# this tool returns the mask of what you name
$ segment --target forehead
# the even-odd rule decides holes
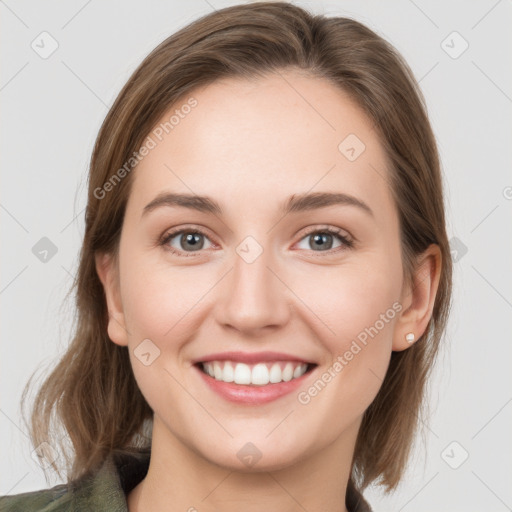
[[[326,79],[309,76],[297,71],[283,72],[253,79],[226,78],[194,90],[172,106],[149,134],[155,145],[133,171],[135,180],[129,202],[140,210],[162,190],[213,196],[222,201],[227,197],[235,208],[237,197],[241,207],[267,204],[271,197],[279,203],[293,193],[330,190],[362,196],[370,203],[391,203],[386,155],[371,121],[348,95]]]

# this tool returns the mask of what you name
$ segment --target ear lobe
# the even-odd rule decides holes
[[[127,331],[120,293],[118,265],[117,259],[113,255],[104,253],[97,253],[95,256],[95,264],[97,273],[104,289],[109,318],[108,323],[108,334],[110,339],[115,343],[122,346],[128,346]]]
[[[403,351],[418,341],[425,331],[431,318],[440,279],[442,266],[442,258],[440,249],[437,244],[431,244],[418,258],[412,282],[403,289],[401,303],[409,305],[402,313],[395,326],[393,345],[393,351]],[[414,336],[414,340],[412,340],[411,332]]]

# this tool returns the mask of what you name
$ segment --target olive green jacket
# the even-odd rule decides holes
[[[137,454],[110,455],[105,461],[99,471],[72,484],[60,484],[53,488],[0,497],[0,512],[84,512],[88,511],[101,512],[128,512],[126,496],[145,476],[149,468],[150,451],[141,451]],[[349,512],[371,512],[369,505],[350,482],[347,491],[346,505]]]

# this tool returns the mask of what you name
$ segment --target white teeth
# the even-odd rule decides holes
[[[280,365],[276,364],[274,364],[271,368],[269,377],[270,383],[277,383],[281,382],[282,378],[282,374],[281,370]]]
[[[269,370],[265,364],[256,364],[249,375],[251,376],[251,381],[253,384],[262,385],[268,384],[270,382],[269,377]],[[241,382],[246,384],[249,382]],[[239,383],[236,380],[234,381]]]
[[[235,366],[234,377],[234,382],[237,384],[251,384],[251,372],[250,368],[246,365],[239,363]]]
[[[222,380],[229,383],[234,381],[234,370],[233,368],[230,364],[227,368],[226,365],[222,371],[221,369],[221,375],[219,379],[217,380]]]
[[[307,365],[305,365],[305,368],[303,372],[301,367],[296,367],[293,371],[292,378],[297,378],[303,375],[307,369]]]
[[[293,377],[294,369],[291,364],[292,363],[289,363],[285,366],[282,377],[284,381],[290,381]]]
[[[270,363],[259,363],[255,365],[250,365],[228,361],[223,362],[219,361],[211,361],[202,364],[203,370],[209,375],[219,381],[230,382],[234,382],[241,385],[257,385],[262,386],[271,383],[287,382],[302,375],[306,372],[308,364],[304,363],[280,362]]]
[[[213,368],[214,370],[214,374],[213,376],[218,380],[222,380],[222,373],[223,375],[222,369],[220,366],[218,362],[214,362]]]

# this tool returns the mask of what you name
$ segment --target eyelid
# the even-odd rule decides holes
[[[316,233],[327,233],[339,237],[343,247],[321,251],[308,250],[316,256],[337,254],[341,250],[351,249],[357,241],[347,230],[331,225],[316,225],[305,228],[305,231],[300,231],[299,234],[302,233],[299,239],[294,245],[301,242],[305,238],[310,235]],[[186,233],[197,233],[209,239],[213,246],[219,246],[211,238],[208,230],[203,227],[192,225],[173,228],[164,232],[158,241],[158,246],[164,246],[164,249],[179,256],[188,257],[201,256],[204,250],[200,250],[195,252],[180,251],[173,248],[168,245],[169,241],[176,236]]]
[[[339,238],[341,242],[341,246],[336,248],[323,251],[318,251],[308,250],[309,253],[315,257],[328,257],[337,255],[339,252],[353,249],[357,241],[347,230],[331,225],[317,225],[306,228],[305,232],[302,233],[297,243],[299,243],[305,238],[316,233],[326,233]]]
[[[192,256],[198,256],[204,251],[202,250],[195,252],[179,251],[169,246],[168,243],[173,237],[186,233],[196,233],[200,234],[209,239],[213,246],[218,246],[215,242],[211,240],[211,236],[206,228],[201,227],[192,225],[180,227],[170,229],[165,231],[163,235],[158,239],[158,245],[163,247],[170,252],[179,256],[183,256],[187,257]]]
[[[322,225],[316,225],[304,228],[306,230],[302,236],[303,237],[313,233],[320,232],[324,232],[333,233],[344,237],[351,241],[355,241],[355,239],[347,230],[331,225],[326,224]]]

